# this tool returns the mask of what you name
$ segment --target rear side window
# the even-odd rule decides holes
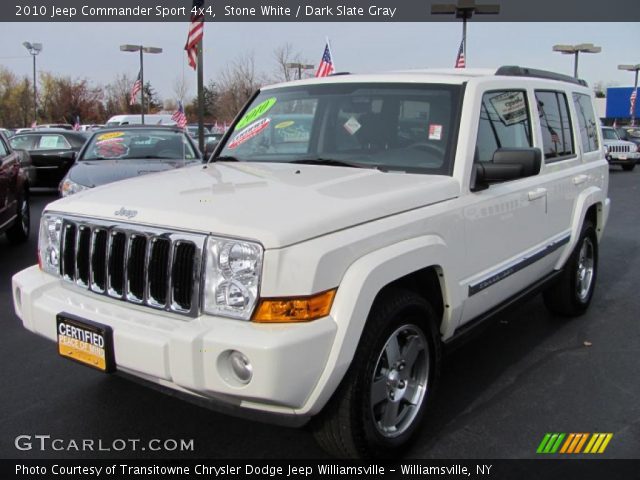
[[[572,135],[571,121],[569,117],[567,100],[565,94],[561,92],[549,91],[536,91],[535,93],[537,102],[543,141],[545,159],[552,161],[568,157],[575,153]]]
[[[532,146],[531,135],[531,124],[525,91],[496,91],[484,93],[482,100],[476,147],[477,153],[476,161],[485,162],[492,161],[494,153],[498,148],[527,148]]]
[[[65,138],[61,135],[44,135],[38,140],[37,150],[42,150],[65,149],[70,149],[71,147]]]
[[[8,155],[8,149],[4,143],[4,142],[0,137],[0,158],[4,157]]]
[[[35,136],[31,135],[22,135],[18,136],[15,136],[10,139],[10,145],[15,149],[22,149],[29,150],[33,149]]]
[[[599,144],[597,134],[597,126],[596,119],[590,97],[584,94],[574,93],[573,98],[575,108],[577,116],[583,152],[599,151]]]

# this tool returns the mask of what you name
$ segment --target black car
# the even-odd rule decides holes
[[[617,127],[616,130],[620,138],[623,140],[632,142],[639,146],[640,146],[640,127],[625,126],[623,127]]]
[[[0,233],[5,233],[10,243],[19,243],[24,242],[28,239],[30,223],[29,190],[29,182],[28,177],[21,165],[22,157],[19,152],[13,150],[2,132],[0,132]]]
[[[192,139],[179,127],[132,125],[131,126],[102,129],[94,133],[79,153],[74,164],[59,186],[59,193],[64,197],[93,187],[136,176],[178,168],[200,162],[202,157]]]
[[[57,188],[60,182],[72,165],[76,155],[89,137],[86,133],[55,129],[46,129],[15,134],[9,141],[13,149],[28,151],[33,165],[36,171],[34,187],[44,187]]]

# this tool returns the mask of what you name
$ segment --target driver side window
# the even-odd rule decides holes
[[[481,107],[476,148],[476,161],[483,162],[491,162],[496,151],[501,148],[528,148],[532,146],[531,133],[531,123],[525,91],[513,91],[497,91],[487,92],[483,95]]]

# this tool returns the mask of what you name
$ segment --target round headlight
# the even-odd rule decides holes
[[[254,275],[259,257],[257,250],[255,247],[246,243],[227,243],[221,250],[219,259],[221,270],[225,278],[234,278],[250,276]]]

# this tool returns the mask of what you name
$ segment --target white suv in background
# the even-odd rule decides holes
[[[632,171],[640,157],[640,146],[632,142],[621,139],[615,129],[611,127],[602,127],[603,142],[607,161],[612,165],[620,165],[624,171]]]
[[[25,327],[58,343],[59,354],[103,371],[123,374],[247,414],[300,426],[311,419],[316,438],[327,451],[344,457],[395,456],[417,430],[437,387],[443,345],[456,341],[519,299],[541,290],[551,312],[563,316],[578,316],[588,308],[596,285],[599,242],[609,214],[608,169],[589,87],[571,77],[518,67],[502,67],[497,70],[420,71],[311,79],[261,88],[240,113],[207,165],[144,176],[97,188],[48,204],[41,219],[38,264],[13,276],[14,306]]]

